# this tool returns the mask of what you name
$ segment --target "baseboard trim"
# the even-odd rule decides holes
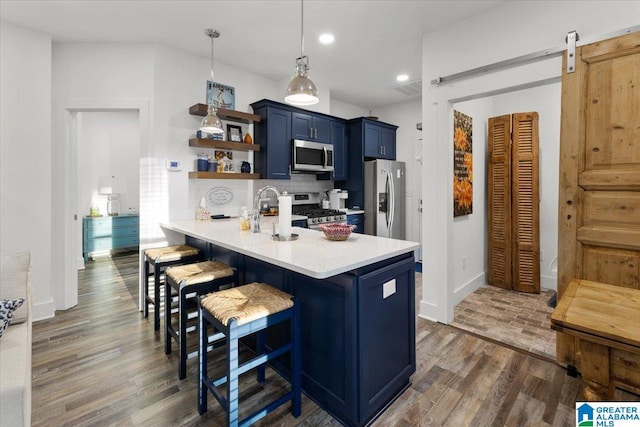
[[[55,305],[53,299],[50,299],[49,301],[41,303],[33,304],[32,309],[32,321],[44,320],[55,317]]]
[[[453,298],[454,302],[454,306],[461,302],[469,295],[482,286],[486,283],[486,275],[484,271],[474,278],[461,286],[454,290]]]
[[[541,288],[544,289],[554,290],[557,291],[557,277],[542,275],[541,274],[540,279],[541,283],[540,284]]]

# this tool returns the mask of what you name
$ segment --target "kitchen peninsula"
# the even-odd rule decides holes
[[[327,240],[322,232],[295,227],[291,230],[300,237],[293,241],[274,241],[271,237],[271,226],[264,222],[261,233],[241,231],[238,218],[209,221],[182,220],[161,224],[171,244],[185,242],[201,248],[212,258],[219,259],[239,269],[241,284],[256,281],[266,282],[296,296],[301,304],[302,338],[302,390],[323,408],[346,425],[359,426],[367,424],[406,388],[415,369],[415,295],[414,252],[419,243],[357,234],[352,234],[347,241],[337,242]],[[278,341],[278,335],[268,338]]]

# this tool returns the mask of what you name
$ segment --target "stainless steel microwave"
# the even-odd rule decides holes
[[[332,144],[322,143],[293,139],[292,171],[305,172],[330,172],[334,171],[334,150]]]

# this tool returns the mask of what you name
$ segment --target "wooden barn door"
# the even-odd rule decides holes
[[[576,48],[575,72],[567,74],[567,55],[563,61],[560,157],[558,256],[558,291],[561,296],[572,279],[579,278],[632,288],[640,288],[640,32],[627,35]],[[577,365],[575,340],[558,332],[556,354],[558,363]]]
[[[539,211],[538,114],[533,112],[501,116],[489,119],[488,212],[488,284],[521,292],[540,293],[539,242]]]

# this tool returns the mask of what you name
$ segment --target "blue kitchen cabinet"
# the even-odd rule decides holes
[[[331,178],[335,181],[345,180],[347,176],[348,148],[348,141],[346,131],[346,124],[342,121],[333,120],[330,122],[331,136],[331,142],[334,148],[334,171]]]
[[[315,141],[323,143],[329,143],[331,139],[330,126],[331,121],[325,117],[321,117],[317,115],[298,112],[292,112],[292,138],[311,141]]]
[[[396,130],[385,127],[382,127],[381,130],[380,149],[382,153],[382,157],[380,158],[391,160],[396,160]]]
[[[350,225],[356,225],[356,228],[352,231],[355,233],[364,234],[364,214],[348,214],[347,217],[347,223]]]
[[[334,173],[317,174],[317,179],[331,179],[339,181],[347,179],[348,157],[349,143],[346,122],[340,118],[320,113],[311,112],[274,101],[264,99],[251,104],[255,114],[260,116],[260,121],[254,123],[254,131],[255,143],[261,146],[260,151],[254,154],[255,165],[254,170],[263,179],[290,179],[291,169],[291,140],[298,139],[334,144]]]
[[[254,153],[254,169],[262,179],[290,179],[291,167],[291,132],[292,114],[290,110],[281,108],[273,103],[264,100],[251,104],[255,114],[261,117],[260,122],[254,123],[254,143],[260,145],[260,150]]]
[[[83,255],[85,262],[88,261],[89,257],[92,252],[105,251],[128,248],[136,248],[139,244],[139,219],[138,215],[116,215],[118,216],[96,217],[83,217]]]
[[[371,122],[366,121],[363,123],[364,129],[364,158],[372,158],[395,160],[396,131],[397,127],[387,127],[390,126],[376,121]]]
[[[414,259],[409,257],[371,272],[360,277],[358,286],[358,307],[367,307],[358,311],[359,335],[358,333],[358,354],[368,354],[367,358],[360,359],[358,378],[359,383],[358,404],[361,414],[374,414],[381,410],[385,404],[405,386],[406,380],[415,370],[415,323],[414,284],[415,280]]]
[[[238,270],[241,283],[264,282],[297,297],[301,312],[302,382],[303,391],[344,426],[361,427],[367,425],[410,384],[410,377],[415,371],[415,263],[413,251],[323,279],[318,279],[242,254],[187,236],[185,243],[201,248],[209,246],[212,257],[223,259]],[[290,328],[277,327],[268,330],[265,338],[267,347],[275,348],[280,343],[289,341]],[[290,375],[289,358],[285,355],[269,363],[272,367],[286,377]],[[252,347],[253,341],[249,339],[243,342]]]
[[[305,219],[301,220],[296,220],[292,221],[292,226],[295,227],[308,228],[307,224],[307,220],[303,220]]]
[[[364,205],[364,161],[380,158],[395,160],[396,132],[397,126],[362,117],[347,121],[348,146],[347,175],[344,180],[336,180],[336,188],[349,190],[348,208],[362,209]]]

